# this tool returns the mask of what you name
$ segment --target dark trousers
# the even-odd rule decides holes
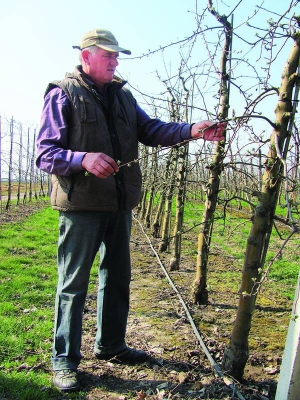
[[[130,251],[129,247],[132,217],[131,211],[123,210],[115,212],[61,212],[59,220],[58,263],[58,280],[55,309],[55,321],[52,363],[54,370],[69,369],[77,369],[81,359],[82,317],[89,281],[91,268],[97,253],[100,252],[99,279],[97,305],[97,331],[94,350],[97,353],[113,354],[126,348],[125,340],[127,320],[129,308],[129,289],[131,277]]]

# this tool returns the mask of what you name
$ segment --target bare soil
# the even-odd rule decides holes
[[[280,369],[281,357],[291,309],[290,303],[283,299],[268,299],[274,306],[270,307],[257,305],[257,319],[264,321],[263,327],[269,324],[279,324],[284,332],[281,345],[268,347],[268,330],[260,333],[262,327],[261,323],[254,324],[251,353],[245,370],[243,382],[235,382],[231,385],[228,377],[223,378],[219,376],[207,358],[191,325],[177,294],[171,286],[161,266],[138,226],[134,224],[131,245],[133,270],[131,288],[131,309],[128,325],[127,345],[143,349],[151,355],[152,359],[138,366],[133,366],[95,360],[92,352],[95,333],[94,323],[96,304],[96,295],[90,294],[86,305],[84,321],[83,350],[84,358],[81,366],[80,379],[86,394],[86,399],[231,399],[243,398],[248,399],[274,399]],[[167,272],[184,301],[208,350],[216,363],[221,365],[224,348],[228,344],[233,322],[235,317],[238,293],[231,290],[210,290],[209,303],[205,306],[193,305],[190,296],[190,289],[195,273],[195,256],[187,256],[182,257],[180,270],[175,272]],[[211,255],[212,275],[217,276],[220,268],[230,270],[233,266],[233,260],[218,252]],[[160,255],[163,264],[166,268],[171,254]],[[154,248],[158,248],[158,242],[151,238]]]
[[[93,354],[93,347],[96,330],[95,324],[96,308],[96,293],[89,293],[84,312],[84,324],[82,344],[83,359],[78,372],[82,390],[78,398],[89,400],[106,399],[135,400],[166,399],[249,399],[271,400],[275,398],[276,387],[279,374],[282,352],[292,304],[283,298],[268,298],[257,304],[257,310],[253,319],[263,323],[254,323],[251,331],[250,356],[245,370],[243,382],[233,382],[233,387],[229,382],[228,377],[223,378],[218,375],[205,354],[174,289],[171,286],[163,270],[139,226],[135,222],[131,242],[132,260],[131,307],[128,324],[127,339],[128,346],[146,350],[151,356],[150,360],[140,365],[130,365],[96,360]],[[211,253],[210,272],[215,283],[209,293],[209,303],[205,306],[193,305],[190,296],[190,289],[195,273],[195,255],[183,255],[179,271],[168,273],[185,302],[203,340],[215,362],[220,366],[225,347],[228,343],[235,315],[238,296],[236,288],[224,290],[222,284],[218,285],[218,277],[221,269],[230,271],[234,266],[234,260],[216,249]],[[8,213],[0,214],[0,224],[6,222],[14,222],[36,210],[39,206],[34,209],[25,207],[17,212]],[[277,324],[282,332],[277,348],[269,345],[267,324]],[[160,255],[163,264],[167,268],[170,253]],[[62,394],[58,399],[71,398],[75,395]],[[156,248],[158,245],[157,239],[150,238]]]

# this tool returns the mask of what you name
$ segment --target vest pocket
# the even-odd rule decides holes
[[[127,127],[130,127],[129,121],[128,120],[125,115],[126,114],[122,112],[122,109],[121,109],[118,115],[119,119],[120,119],[124,122]]]
[[[96,111],[93,102],[88,99],[83,97],[84,96],[79,96],[80,106],[80,110],[81,122],[95,122],[96,120]]]

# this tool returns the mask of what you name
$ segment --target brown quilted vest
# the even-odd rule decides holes
[[[68,148],[74,151],[93,152],[103,152],[122,164],[138,159],[138,145],[135,100],[130,92],[123,87],[126,82],[115,80],[106,86],[106,94],[110,99],[110,105],[108,109],[102,103],[90,83],[84,80],[78,67],[73,74],[67,74],[66,78],[61,81],[52,82],[47,88],[46,93],[56,86],[60,87],[66,94],[71,103],[72,111],[72,117],[69,125],[68,138]],[[105,211],[115,211],[121,209],[132,209],[139,203],[141,190],[141,175],[139,163],[130,163],[130,167],[121,167],[119,173],[106,179],[100,179],[92,175],[87,175],[85,171],[69,176],[62,176],[52,175],[52,184],[51,203],[53,208],[62,211],[80,211],[84,210]]]

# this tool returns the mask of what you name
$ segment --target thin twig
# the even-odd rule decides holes
[[[165,147],[159,146],[156,151],[153,151],[152,154],[156,154],[157,153],[161,150],[165,150],[176,147],[180,147],[187,144],[188,143],[199,139],[198,136],[197,138],[193,138],[187,139],[174,145],[167,146]],[[144,155],[134,160],[119,165],[119,168],[127,166],[129,167],[132,163],[136,163],[145,158],[149,156],[148,155]],[[207,130],[218,125],[221,122],[217,122],[205,128],[201,129],[201,132],[202,134]]]

